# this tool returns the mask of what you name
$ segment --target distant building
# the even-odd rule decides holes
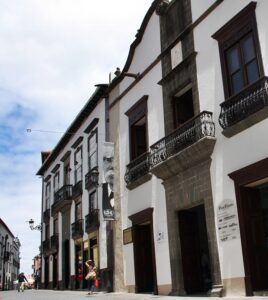
[[[19,273],[20,263],[20,247],[21,245],[19,239],[15,237],[3,220],[0,217],[0,284],[1,290],[4,283],[4,288],[8,290],[14,288],[14,282],[17,278]]]

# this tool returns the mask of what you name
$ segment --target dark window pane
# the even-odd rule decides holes
[[[175,112],[175,127],[179,127],[180,126],[184,123],[186,122],[194,116],[194,108],[192,91],[191,89],[185,93],[181,96],[179,97],[175,97],[174,100],[175,108],[174,106]]]
[[[240,69],[239,52],[238,48],[237,46],[233,48],[228,50],[227,53],[227,62],[228,66],[229,74],[232,74],[239,69]]]
[[[232,86],[233,90],[233,94],[237,93],[238,92],[243,89],[244,85],[243,74],[242,76],[242,71],[240,71],[231,76]]]
[[[242,47],[244,58],[244,63],[246,63],[255,58],[255,52],[253,38],[251,35],[246,38],[246,39],[242,41]]]
[[[259,78],[259,74],[257,62],[255,59],[254,61],[253,61],[246,66],[248,78],[248,84],[250,84],[257,80]]]

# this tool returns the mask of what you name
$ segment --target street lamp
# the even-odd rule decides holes
[[[34,223],[35,223],[33,219],[29,219],[31,220],[25,222],[29,223],[29,226],[31,230],[37,230],[42,231],[42,226],[43,225],[39,224],[35,226],[34,227]]]

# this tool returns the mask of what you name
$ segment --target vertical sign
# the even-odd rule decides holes
[[[218,229],[220,241],[223,242],[233,240],[239,237],[239,233],[238,220],[237,213],[235,207],[235,201],[231,200],[226,199],[228,200],[223,200],[218,206],[217,214],[218,224]]]
[[[105,142],[103,146],[103,166],[104,182],[102,186],[103,190],[103,199],[102,203],[103,213],[104,220],[114,220],[115,215],[114,212],[114,191],[113,187],[114,183],[114,143],[111,143]]]

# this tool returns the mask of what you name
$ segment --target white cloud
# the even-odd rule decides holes
[[[109,73],[114,71],[117,66],[123,67],[131,44],[146,12],[153,0],[104,0],[100,1],[84,0],[0,0],[0,108],[0,215],[14,232],[19,235],[22,242],[22,269],[28,273],[31,271],[31,260],[38,251],[40,240],[39,234],[30,231],[25,221],[31,217],[40,222],[41,181],[34,175],[40,165],[40,151],[49,149],[54,146],[61,135],[56,134],[26,133],[25,129],[29,127],[36,129],[64,131],[85,103],[94,89],[94,84],[107,82]]]

